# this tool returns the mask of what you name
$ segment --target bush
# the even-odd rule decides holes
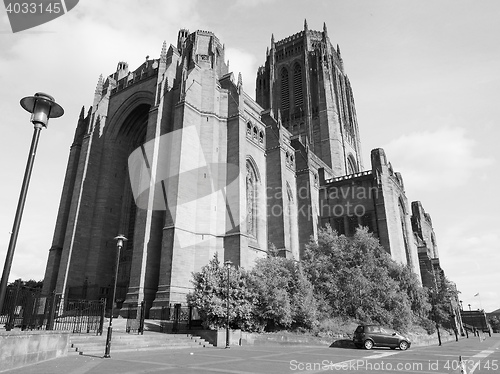
[[[239,268],[230,269],[229,317],[231,326],[240,328],[245,331],[273,331],[285,329],[308,330],[318,334],[352,334],[358,321],[385,325],[400,331],[406,331],[416,324],[421,325],[430,333],[436,330],[429,317],[431,310],[429,302],[429,292],[420,285],[417,277],[408,266],[404,266],[393,261],[375,237],[365,229],[359,228],[352,238],[348,238],[327,227],[318,230],[318,241],[311,241],[306,247],[302,261],[298,262],[278,256],[276,250],[272,247],[267,258],[258,259],[253,269],[249,271]],[[227,272],[216,256],[198,273],[193,274],[194,291],[187,296],[189,305],[197,307],[208,328],[220,328],[225,326],[227,315]],[[444,291],[450,289],[449,281],[443,279],[439,294],[434,294],[442,301],[435,303],[437,316],[445,319],[445,308],[453,295]]]

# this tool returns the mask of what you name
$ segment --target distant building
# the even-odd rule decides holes
[[[306,22],[302,31],[277,42],[272,36],[265,63],[257,72],[255,101],[244,91],[241,76],[234,77],[225,58],[225,47],[212,32],[180,30],[176,46],[164,44],[158,59],[148,59],[134,71],[124,62],[118,63],[116,71],[98,82],[92,107],[86,115],[82,108],[70,153],[53,242],[49,252],[44,283],[44,293],[58,292],[66,298],[109,299],[113,282],[116,251],[114,238],[119,232],[128,238],[119,261],[117,303],[123,315],[144,300],[148,317],[157,317],[163,306],[183,302],[191,287],[190,278],[217,253],[222,261],[231,260],[235,266],[251,267],[257,258],[265,256],[271,243],[286,257],[298,259],[311,236],[316,238],[318,228],[328,223],[340,233],[350,235],[357,225],[368,226],[396,261],[408,264],[419,277],[423,266],[437,259],[437,250],[426,234],[432,227],[430,220],[422,224],[418,209],[412,231],[411,209],[405,194],[401,175],[394,172],[382,149],[372,150],[371,169],[364,171],[360,138],[351,84],[345,72],[339,46],[333,48],[325,24],[322,31],[310,31]],[[354,203],[353,210],[338,211]]]

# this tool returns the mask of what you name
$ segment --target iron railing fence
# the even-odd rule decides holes
[[[173,332],[175,333],[185,329],[190,330],[196,328],[201,328],[202,322],[198,312],[197,308],[189,306],[183,306],[180,304],[170,304],[172,305],[162,307],[160,315],[160,332]]]
[[[10,330],[14,328],[21,328],[21,330],[60,330],[69,331],[75,333],[87,333],[94,332],[99,335],[102,334],[106,299],[97,301],[87,300],[73,300],[69,299],[63,300],[60,294],[53,294],[49,296],[41,296],[41,290],[28,288],[17,284],[7,288],[5,300],[0,313],[0,323],[5,325],[6,330]]]
[[[134,304],[136,305],[130,304],[128,306],[127,312],[126,333],[135,332],[139,334],[144,334],[145,312],[145,304],[143,300],[140,304]]]

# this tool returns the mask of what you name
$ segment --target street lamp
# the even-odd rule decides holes
[[[458,301],[460,302],[460,308],[462,312],[463,310],[463,301],[462,300]]]
[[[112,298],[112,303],[111,312],[107,334],[105,351],[104,358],[110,358],[110,352],[112,333],[112,323],[114,311],[114,303],[116,295],[117,280],[119,267],[120,253],[124,242],[128,240],[126,237],[121,234],[114,238],[117,243],[117,256],[115,264],[116,264],[114,283]]]
[[[56,103],[53,97],[44,93],[37,93],[33,96],[25,97],[20,102],[21,107],[32,114],[31,121],[34,126],[34,130],[30,149],[16,212],[5,262],[0,285],[0,311],[2,310],[6,292],[8,280],[11,268],[22,216],[35,157],[39,138],[42,127],[47,127],[49,118],[56,118],[60,117],[64,114],[64,110],[60,105]]]
[[[232,264],[233,263],[229,260],[228,260],[224,263],[227,268],[227,297],[226,304],[227,302],[226,321],[226,344],[225,348],[230,348],[229,337],[229,315],[230,289],[230,268]]]

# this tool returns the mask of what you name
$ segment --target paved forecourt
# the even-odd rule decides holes
[[[118,373],[122,374],[137,373],[224,373],[228,374],[301,373],[347,373],[351,372],[362,373],[428,373],[432,374],[447,373],[460,373],[459,356],[463,357],[463,364],[468,374],[496,373],[500,371],[500,336],[495,334],[482,340],[478,338],[462,339],[458,342],[449,342],[441,346],[413,347],[406,351],[383,349],[374,349],[370,351],[359,349],[300,346],[257,346],[233,347],[229,349],[217,348],[177,349],[134,352],[111,352],[111,359],[106,359],[96,356],[73,355],[5,372],[11,374],[57,374]]]

